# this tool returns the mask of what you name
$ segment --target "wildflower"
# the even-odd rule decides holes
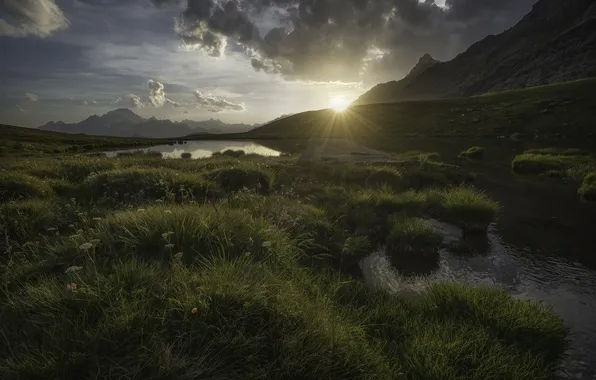
[[[57,231],[57,228],[54,228],[52,227],[47,229],[48,232],[52,232]]]
[[[250,257],[251,256],[251,252],[246,252],[243,254],[247,257]]]
[[[163,203],[163,200],[162,199],[158,199],[154,202],[159,203]]]
[[[89,241],[91,244],[96,245],[101,241],[98,239],[93,239]]]
[[[262,247],[264,248],[268,248],[271,247],[272,243],[270,241],[266,241],[262,243]]]
[[[172,211],[170,210],[165,210],[164,213],[167,214],[172,214]]]
[[[174,232],[173,231],[169,231],[164,233],[163,232],[162,236],[165,240],[166,239],[170,236],[174,234]]]
[[[182,256],[183,256],[183,252],[179,252],[177,253],[173,256],[175,260],[181,260]]]
[[[83,235],[79,234],[74,234],[70,236],[71,239],[75,239],[80,237]]]
[[[197,307],[193,307],[191,310],[192,315],[193,314],[197,314],[198,310],[198,309]]]
[[[167,245],[166,243],[165,248],[170,249],[174,247],[175,245],[170,243],[168,244]]]
[[[93,221],[97,221],[96,222],[103,220],[102,219],[101,217],[95,217],[94,216]]]
[[[67,274],[79,271],[80,270],[84,268],[80,266],[70,266],[72,267],[68,267],[65,271],[65,274]]]
[[[77,284],[75,283],[71,283],[66,285],[66,289],[70,291],[74,291],[77,290]]]
[[[146,210],[142,208],[140,208],[136,211],[141,212],[145,212]]]
[[[69,227],[69,228],[73,228],[74,230],[75,226],[74,224],[70,224]]]
[[[79,246],[79,249],[87,251],[85,250],[87,250],[91,249],[93,246],[94,245],[88,242],[86,243],[84,243]]]

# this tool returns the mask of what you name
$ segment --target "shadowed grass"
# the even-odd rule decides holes
[[[246,167],[235,167],[231,168],[221,168],[211,172],[206,176],[216,182],[218,186],[227,191],[238,191],[246,188],[247,189],[254,190],[261,193],[268,193],[273,185],[273,175],[268,171],[256,168]]]
[[[292,260],[292,242],[282,231],[261,218],[252,216],[248,211],[206,206],[187,206],[161,206],[115,214],[98,225],[91,237],[99,240],[101,250],[112,255],[130,254],[145,258],[154,258],[167,261],[174,253],[183,252],[186,261],[190,262],[195,258],[203,258],[220,254],[229,257],[237,257],[243,255],[260,259],[268,259],[273,252],[281,252],[288,257],[271,257],[275,261]]]
[[[512,162],[512,168],[517,173],[534,175],[545,174],[556,177],[564,177],[576,179],[580,179],[596,168],[596,157],[589,153],[575,149],[562,149],[549,148],[551,149],[532,150],[520,155],[516,156]]]
[[[201,201],[206,197],[212,197],[215,192],[215,184],[205,179],[198,174],[182,173],[166,169],[127,168],[129,169],[118,170],[97,174],[88,178],[78,186],[77,192],[81,198],[113,203],[124,200],[137,203],[149,200],[161,199],[174,200],[194,200]]]
[[[459,156],[461,158],[467,158],[476,160],[480,160],[484,158],[485,149],[482,147],[475,146],[468,149],[460,153]]]
[[[387,238],[387,247],[390,252],[397,254],[431,256],[436,255],[442,242],[442,236],[434,231],[429,225],[422,220],[413,218],[408,218],[396,216],[389,222],[390,228]]]
[[[596,173],[589,173],[584,179],[582,186],[579,188],[578,193],[583,199],[590,201],[596,201]]]
[[[3,226],[10,237],[22,241],[27,241],[30,236],[52,229],[58,229],[60,221],[59,209],[54,201],[41,199],[32,199],[23,201],[12,201],[4,204],[0,204],[0,225]]]
[[[50,197],[54,192],[48,182],[31,176],[15,172],[2,171],[0,173],[0,202],[16,199],[27,199],[35,197]]]
[[[483,193],[477,191],[470,187],[464,186],[440,191],[430,191],[428,195],[431,199],[436,197],[440,204],[439,217],[443,220],[457,225],[468,231],[485,231],[489,224],[494,221],[499,209],[499,205],[490,199]]]

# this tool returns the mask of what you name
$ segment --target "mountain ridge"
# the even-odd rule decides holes
[[[187,119],[177,122],[166,119],[162,120],[154,117],[147,119],[143,118],[127,108],[120,108],[108,112],[102,116],[92,115],[78,123],[68,123],[51,121],[37,129],[41,130],[59,132],[83,134],[97,136],[138,137],[159,138],[183,137],[188,135],[205,134],[236,133],[245,132],[259,125],[240,124],[229,124],[217,119],[211,119],[203,121],[195,121]]]
[[[355,101],[353,105],[393,101],[468,96],[562,82],[596,76],[596,3],[592,0],[539,0],[522,20],[514,26],[497,35],[490,35],[472,45],[465,51],[450,61],[437,63],[426,68],[412,78],[410,74],[401,80],[377,85]]]

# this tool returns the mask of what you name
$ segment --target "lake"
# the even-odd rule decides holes
[[[164,158],[180,158],[182,153],[190,153],[193,159],[205,158],[209,157],[216,152],[222,152],[228,150],[241,150],[248,154],[258,154],[264,156],[279,156],[281,152],[264,146],[256,142],[244,141],[186,141],[182,144],[166,145],[158,145],[145,148],[139,148],[123,150],[109,151],[105,152],[108,157],[114,157],[121,153],[140,151],[149,152],[160,152]]]

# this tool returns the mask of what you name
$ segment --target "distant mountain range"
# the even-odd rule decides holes
[[[465,52],[448,62],[438,62],[428,55],[424,56],[413,70],[402,80],[379,84],[355,101],[353,105],[407,100],[466,96],[554,83],[596,76],[596,0],[539,0],[530,12],[515,26],[498,35],[491,35],[473,45]]]
[[[101,116],[93,115],[79,123],[50,122],[38,128],[41,130],[71,133],[80,133],[90,135],[108,136],[162,138],[181,137],[189,135],[204,134],[236,133],[245,132],[261,125],[259,124],[252,125],[246,124],[229,124],[213,119],[201,121],[184,120],[176,123],[169,120],[161,120],[154,118],[144,119],[128,109],[121,108],[107,113]]]

